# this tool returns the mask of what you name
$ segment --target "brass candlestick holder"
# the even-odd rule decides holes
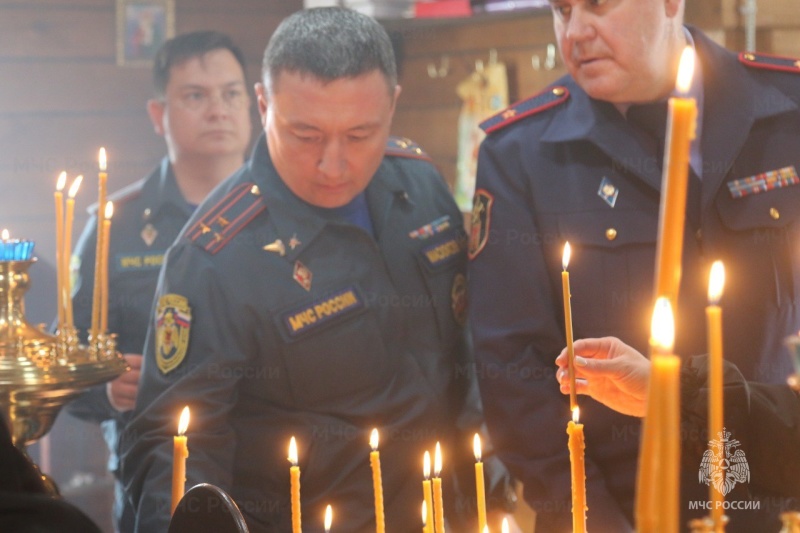
[[[54,335],[47,334],[42,327],[31,326],[25,319],[23,297],[30,285],[29,269],[37,260],[0,260],[0,411],[9,425],[15,446],[24,451],[26,446],[40,438],[50,430],[61,407],[88,387],[112,380],[127,370],[126,361],[116,352],[116,342],[113,335],[101,334],[89,340],[89,346],[79,344],[76,330],[69,326],[63,327]]]

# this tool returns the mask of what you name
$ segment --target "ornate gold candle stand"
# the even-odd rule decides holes
[[[42,327],[33,327],[25,320],[23,296],[30,286],[29,269],[36,259],[18,261],[0,261],[0,409],[10,427],[15,446],[24,451],[26,446],[40,438],[50,430],[61,407],[88,387],[111,380],[128,370],[124,360],[117,352],[114,335],[101,334],[90,340],[89,346],[79,344],[76,330],[70,327],[63,328],[54,335],[47,334]]]

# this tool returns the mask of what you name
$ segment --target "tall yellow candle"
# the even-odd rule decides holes
[[[434,459],[433,495],[434,519],[435,533],[445,533],[444,509],[441,474],[442,466],[442,457],[440,443],[437,441],[435,448]]]
[[[587,508],[586,497],[585,454],[585,443],[583,425],[579,423],[579,407],[572,410],[572,420],[568,422],[567,435],[571,469],[573,533],[584,533],[586,529],[586,512]]]
[[[665,296],[669,298],[673,308],[676,308],[681,274],[682,251],[691,141],[695,138],[697,113],[696,101],[692,98],[682,97],[671,97],[669,101],[669,110],[666,143],[663,169],[656,270],[656,297]],[[684,96],[690,89],[695,60],[693,48],[686,47],[681,57],[676,90]]]
[[[171,514],[173,514],[185,492],[186,470],[186,460],[188,457],[188,452],[187,437],[184,435],[188,428],[190,414],[188,406],[185,406],[180,416],[178,428],[178,435],[173,438],[173,463],[172,484],[171,507]]]
[[[430,454],[427,450],[424,452],[423,463],[423,491],[424,501],[426,505],[426,509],[430,516],[426,522],[425,533],[434,533],[433,516],[434,510],[432,497],[431,474],[431,461]]]
[[[724,288],[725,274],[724,267],[721,261],[715,261],[711,269],[708,294],[709,304],[706,309],[709,358],[709,383],[708,430],[709,440],[716,438],[722,433],[724,424],[723,411],[723,351],[722,328],[722,313],[719,303]],[[712,482],[709,486],[709,499],[712,503],[711,518],[713,522],[715,532],[724,532],[723,511],[724,495],[719,492]]]
[[[665,296],[657,300],[653,317],[651,342],[652,346],[650,387],[644,440],[640,452],[640,470],[637,485],[637,531],[644,533],[655,531],[662,533],[677,533],[679,526],[680,426],[680,400],[679,396],[680,378],[680,359],[672,353],[674,341],[674,320],[670,303]]]
[[[483,465],[482,460],[482,449],[480,436],[476,433],[473,440],[473,449],[476,462],[475,466],[477,505],[479,532],[483,531],[483,529],[487,524],[485,490],[485,482]]]
[[[105,333],[108,328],[108,303],[109,281],[109,274],[108,261],[111,223],[111,219],[113,215],[113,203],[109,201],[105,205],[103,225],[103,246],[101,262],[101,293],[100,332]]]
[[[290,476],[292,528],[292,533],[302,533],[301,528],[300,482],[300,470],[298,464],[298,455],[295,437],[291,437],[289,447],[288,459],[292,465],[290,468]]]
[[[383,500],[382,481],[379,450],[378,452],[379,436],[377,428],[374,428],[371,433],[370,442],[370,446],[372,450],[370,454],[370,463],[372,471],[373,481],[374,503],[376,522],[376,529],[377,533],[385,533],[384,501]]]
[[[55,206],[56,230],[56,259],[57,281],[58,292],[57,297],[58,315],[58,329],[63,330],[65,323],[65,311],[64,282],[63,262],[62,258],[64,233],[64,209],[63,190],[66,186],[67,172],[62,170],[57,180],[56,190],[54,194]]]
[[[565,327],[568,356],[568,371],[570,383],[570,409],[573,410],[577,407],[577,399],[575,383],[574,357],[573,334],[572,322],[570,285],[568,267],[571,254],[571,246],[566,241],[562,258],[562,287]]]
[[[423,500],[421,505],[421,509],[422,523],[423,527],[422,529],[423,533],[428,533],[428,513],[427,502]]]
[[[62,295],[65,302],[65,320],[68,327],[74,327],[73,312],[70,265],[71,253],[72,231],[74,215],[74,210],[75,198],[82,182],[83,176],[79,175],[75,179],[70,186],[66,203],[66,210],[64,226],[64,234],[62,256],[62,269],[64,273]]]
[[[96,236],[97,234],[95,265],[95,272],[92,315],[91,332],[95,339],[100,330],[100,319],[102,291],[102,277],[101,272],[102,268],[103,236],[103,229],[102,225],[103,221],[100,210],[104,208],[106,200],[107,168],[107,160],[105,148],[101,147],[99,151],[98,160],[99,171],[98,176],[98,204],[97,225]]]
[[[331,505],[327,505],[324,517],[324,527],[325,533],[330,533],[331,528],[332,524],[332,509]]]

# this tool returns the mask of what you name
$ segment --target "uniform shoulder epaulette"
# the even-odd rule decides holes
[[[258,186],[251,182],[246,182],[235,187],[188,230],[187,237],[212,255],[218,252],[240,231],[252,220],[267,208]]]
[[[480,128],[488,134],[500,129],[521,119],[530,116],[559,105],[566,101],[570,97],[569,90],[565,87],[561,86],[557,86],[548,89],[529,98],[518,102],[484,121],[480,124]]]
[[[116,207],[137,198],[141,195],[146,179],[143,178],[108,195],[107,200],[113,202]],[[93,216],[98,210],[98,204],[95,202],[88,207],[87,210]]]
[[[800,60],[798,59],[761,53],[745,52],[739,53],[739,61],[743,64],[749,67],[767,70],[795,73],[800,73]]]
[[[419,145],[407,138],[395,137],[389,137],[385,151],[385,156],[403,157],[408,158],[419,159],[432,162],[432,158],[427,153],[423,151]]]

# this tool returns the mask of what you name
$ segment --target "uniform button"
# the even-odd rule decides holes
[[[780,213],[777,208],[772,207],[774,208],[770,208],[769,213],[771,218],[777,221],[780,217]]]
[[[146,208],[143,213],[143,220],[148,221],[151,215],[151,210],[150,208]]]
[[[565,89],[562,87],[557,87],[551,90],[554,95],[559,97],[565,94]]]
[[[612,241],[617,237],[617,230],[614,228],[608,228],[605,233],[607,240]]]

